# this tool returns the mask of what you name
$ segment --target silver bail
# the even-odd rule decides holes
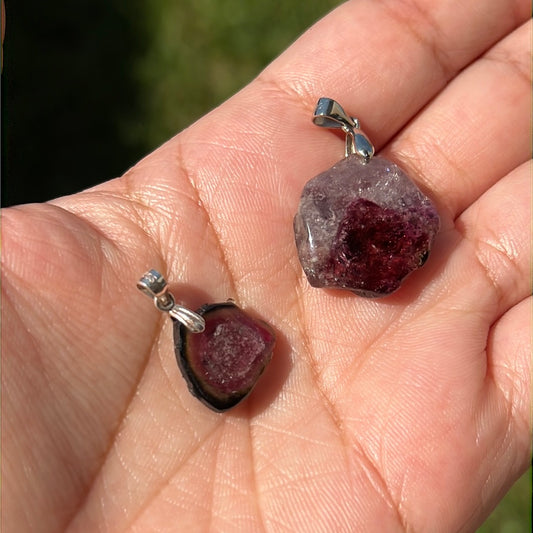
[[[173,295],[169,293],[167,283],[163,276],[157,270],[151,269],[145,273],[137,283],[137,288],[152,299],[157,309],[163,312],[167,312],[172,318],[178,321],[193,333],[199,333],[205,330],[205,321],[203,317],[183,306],[176,304]]]
[[[313,123],[318,126],[327,128],[338,129],[342,129],[346,134],[345,157],[356,153],[366,163],[374,156],[374,147],[368,138],[360,129],[360,125],[358,119],[349,116],[340,105],[333,99],[322,97],[318,101],[313,118]]]

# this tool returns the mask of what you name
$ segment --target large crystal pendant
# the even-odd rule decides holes
[[[331,168],[315,177],[305,185],[294,221],[295,235],[299,258],[311,286],[347,289],[361,296],[376,297],[388,295],[398,289],[403,279],[426,262],[439,227],[439,216],[433,204],[397,165],[381,157],[373,157],[366,160],[359,155],[353,154],[346,157]]]

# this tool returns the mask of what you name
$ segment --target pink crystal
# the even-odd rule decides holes
[[[201,333],[192,333],[177,322],[174,322],[175,351],[179,366],[192,394],[213,410],[224,411],[234,406],[247,396],[270,361],[275,341],[275,335],[270,326],[264,322],[252,318],[230,301],[224,303],[207,305],[196,311],[206,320],[205,330]]]
[[[374,157],[365,165],[357,155],[350,155],[331,168],[315,177],[305,185],[294,221],[294,229],[300,262],[309,281],[312,286],[348,289],[361,296],[370,297],[384,296],[396,291],[406,276],[424,264],[428,256],[439,227],[439,216],[433,204],[397,165],[381,157]]]

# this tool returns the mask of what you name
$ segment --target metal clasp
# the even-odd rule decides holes
[[[185,307],[175,303],[173,295],[169,292],[167,283],[163,276],[156,270],[152,269],[145,273],[137,283],[137,288],[152,299],[157,309],[168,314],[174,319],[178,321],[193,333],[199,333],[205,330],[205,321],[203,317],[191,310]]]
[[[313,118],[314,124],[321,127],[336,129],[341,129],[346,133],[345,152],[345,157],[355,154],[362,158],[365,164],[374,156],[374,147],[366,135],[361,130],[358,118],[350,117],[338,103],[333,99],[322,97],[318,101]]]

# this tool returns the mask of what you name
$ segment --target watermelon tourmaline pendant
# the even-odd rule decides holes
[[[310,180],[304,187],[294,222],[295,237],[299,259],[310,284],[314,287],[347,289],[362,297],[379,297],[389,295],[398,289],[406,276],[423,265],[428,257],[440,225],[438,213],[434,205],[396,164],[381,157],[374,157],[374,147],[360,129],[358,120],[347,115],[338,103],[328,97],[319,99],[312,122],[321,127],[341,129],[346,133],[345,158],[329,169]]]
[[[275,343],[275,335],[271,327],[265,322],[252,318],[231,301],[204,305],[195,312],[175,303],[174,297],[168,291],[167,282],[157,270],[150,270],[144,274],[137,284],[138,288],[152,299],[157,309],[169,314],[173,321],[174,347],[178,365],[191,393],[208,407],[217,412],[223,412],[233,407],[243,400],[250,392],[270,361]]]

